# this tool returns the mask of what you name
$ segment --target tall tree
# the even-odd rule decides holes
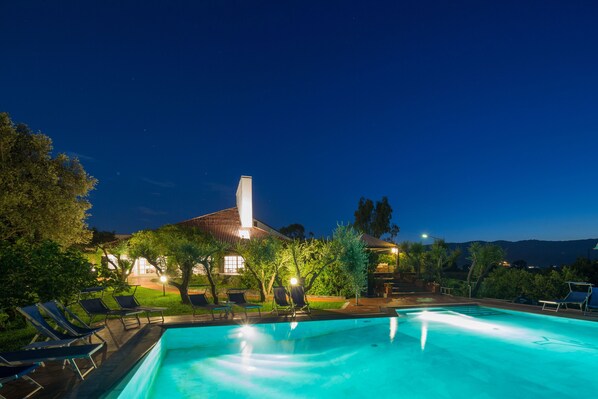
[[[292,239],[304,240],[305,238],[305,229],[303,225],[296,223],[285,226],[284,226],[279,229],[279,232],[284,235]]]
[[[379,238],[383,235],[388,233],[391,239],[395,238],[399,231],[399,227],[395,224],[391,224],[392,214],[392,208],[388,201],[388,199],[385,195],[381,200],[374,203],[371,199],[367,199],[363,197],[359,199],[358,207],[354,214],[355,218],[354,227],[360,232],[365,233],[374,237]]]
[[[86,226],[87,211],[91,206],[87,198],[89,192],[96,185],[96,180],[87,174],[77,158],[70,158],[62,153],[52,157],[52,142],[50,138],[40,133],[34,133],[24,124],[15,125],[7,113],[0,113],[0,239],[14,241],[21,238],[36,242],[51,240],[65,246],[88,242],[91,238],[91,233]]]
[[[267,295],[271,292],[274,282],[278,279],[279,270],[282,266],[280,260],[281,260],[280,253],[282,249],[282,244],[280,240],[270,236],[266,238],[260,239],[245,240],[237,245],[236,251],[245,259],[245,270],[257,281],[260,293],[260,301],[265,302]]]

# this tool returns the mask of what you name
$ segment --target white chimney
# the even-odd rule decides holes
[[[251,229],[253,226],[252,197],[252,176],[241,176],[236,194],[236,200],[240,218],[241,226],[244,229]],[[241,236],[250,234],[247,230],[245,234],[240,232]]]

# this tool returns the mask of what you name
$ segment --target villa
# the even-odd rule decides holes
[[[187,226],[192,226],[212,235],[217,240],[233,246],[243,240],[273,236],[282,240],[288,240],[289,238],[280,233],[275,229],[263,222],[253,217],[252,176],[241,176],[236,193],[236,206],[183,221],[176,224]],[[244,258],[235,253],[231,252],[226,254],[218,272],[226,275],[238,275],[244,264]],[[130,277],[140,277],[154,274],[156,269],[143,258],[138,258],[134,265]],[[202,269],[198,268],[198,274]]]
[[[273,236],[283,240],[288,240],[288,238],[273,228],[253,217],[252,184],[252,176],[241,176],[236,193],[236,206],[216,212],[193,218],[177,224],[195,227],[210,234],[219,241],[229,244],[234,245],[243,240]],[[239,274],[240,269],[244,267],[244,259],[240,256],[234,253],[230,253],[224,256],[224,261],[220,269],[219,273],[232,275]]]

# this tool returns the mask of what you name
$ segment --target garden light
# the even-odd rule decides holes
[[[163,285],[163,296],[165,296],[165,285],[168,279],[169,278],[165,275],[161,275],[163,276],[159,276],[161,277],[159,278]]]

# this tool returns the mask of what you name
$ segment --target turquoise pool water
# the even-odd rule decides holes
[[[236,326],[168,329],[159,343],[122,384],[108,396],[129,399],[138,398],[352,398],[565,398],[596,397],[598,390],[598,322],[581,321],[487,308],[469,307],[452,307],[398,312],[399,317]]]

